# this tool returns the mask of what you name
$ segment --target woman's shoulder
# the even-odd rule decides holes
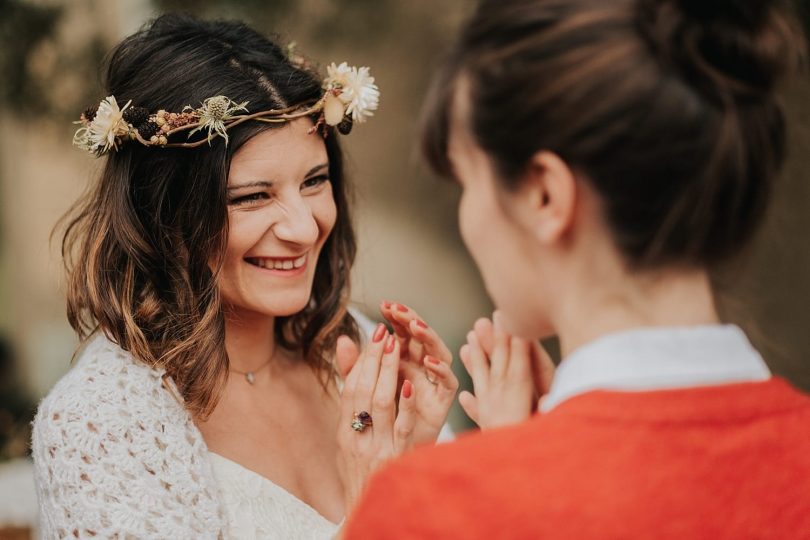
[[[181,403],[164,385],[162,370],[145,365],[104,336],[96,336],[89,341],[71,370],[63,376],[40,403],[34,422],[33,441],[34,451],[40,446],[59,443],[68,447],[96,437],[105,439],[110,446],[116,441],[127,440],[131,446],[141,440],[154,442],[155,436],[168,437],[173,433],[182,433],[185,440],[201,442],[201,437],[196,436],[190,416]]]
[[[120,407],[126,405],[133,411],[150,404],[154,405],[166,403],[170,395],[163,389],[162,380],[163,372],[139,362],[129,353],[102,335],[98,335],[88,340],[74,365],[54,386],[40,404],[37,422],[42,421],[42,411],[71,412],[70,418],[75,418],[78,411],[84,411],[97,418],[102,417],[106,414],[121,414]]]
[[[40,503],[43,529],[61,538],[61,530],[80,524],[100,537],[153,537],[157,530],[161,537],[194,530],[199,538],[216,537],[223,519],[204,441],[187,411],[163,385],[162,372],[141,363],[106,338],[96,337],[88,344],[73,367],[54,387],[40,405],[34,422],[32,444],[36,482]]]

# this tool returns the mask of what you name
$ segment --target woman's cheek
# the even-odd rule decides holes
[[[336,204],[332,195],[331,189],[325,189],[323,194],[322,192],[312,207],[312,213],[318,225],[319,231],[319,237],[323,240],[329,236],[335,225],[337,218],[337,211]]]
[[[479,257],[479,252],[482,248],[481,244],[484,239],[483,231],[480,230],[481,221],[485,221],[485,215],[475,199],[475,194],[470,193],[469,189],[465,189],[462,194],[459,204],[459,227],[462,239],[474,260],[480,265],[482,262]]]

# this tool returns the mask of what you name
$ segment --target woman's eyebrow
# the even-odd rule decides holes
[[[231,185],[227,187],[227,191],[231,191],[241,189],[257,187],[269,188],[273,186],[273,181],[261,180],[248,182]],[[322,163],[311,168],[304,176],[306,178],[324,169],[328,168],[328,163]]]
[[[320,171],[321,169],[328,168],[328,163],[323,163],[318,165],[317,165],[310,169],[304,176],[305,178],[310,176],[315,173]]]
[[[227,191],[231,191],[240,189],[257,187],[261,187],[268,188],[273,186],[273,182],[269,181],[255,181],[251,182],[247,182],[245,183],[232,185],[227,187]]]

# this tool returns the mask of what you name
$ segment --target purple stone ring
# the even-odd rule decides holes
[[[373,421],[371,416],[367,411],[362,411],[358,413],[355,413],[351,424],[351,428],[356,431],[360,432],[364,431],[367,427],[373,426]]]

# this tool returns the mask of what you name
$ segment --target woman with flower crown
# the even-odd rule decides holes
[[[368,69],[332,64],[323,82],[309,67],[288,57],[279,46],[240,23],[199,21],[188,16],[166,15],[120,43],[109,58],[105,80],[108,97],[84,113],[74,143],[106,160],[95,188],[68,222],[62,246],[68,274],[68,318],[85,345],[74,366],[41,403],[34,425],[33,445],[43,538],[330,538],[378,464],[416,445],[436,442],[458,385],[449,367],[452,357],[434,331],[406,306],[384,302],[380,310],[396,333],[380,324],[365,341],[347,308],[349,275],[356,248],[338,137],[372,116],[380,96]]]

